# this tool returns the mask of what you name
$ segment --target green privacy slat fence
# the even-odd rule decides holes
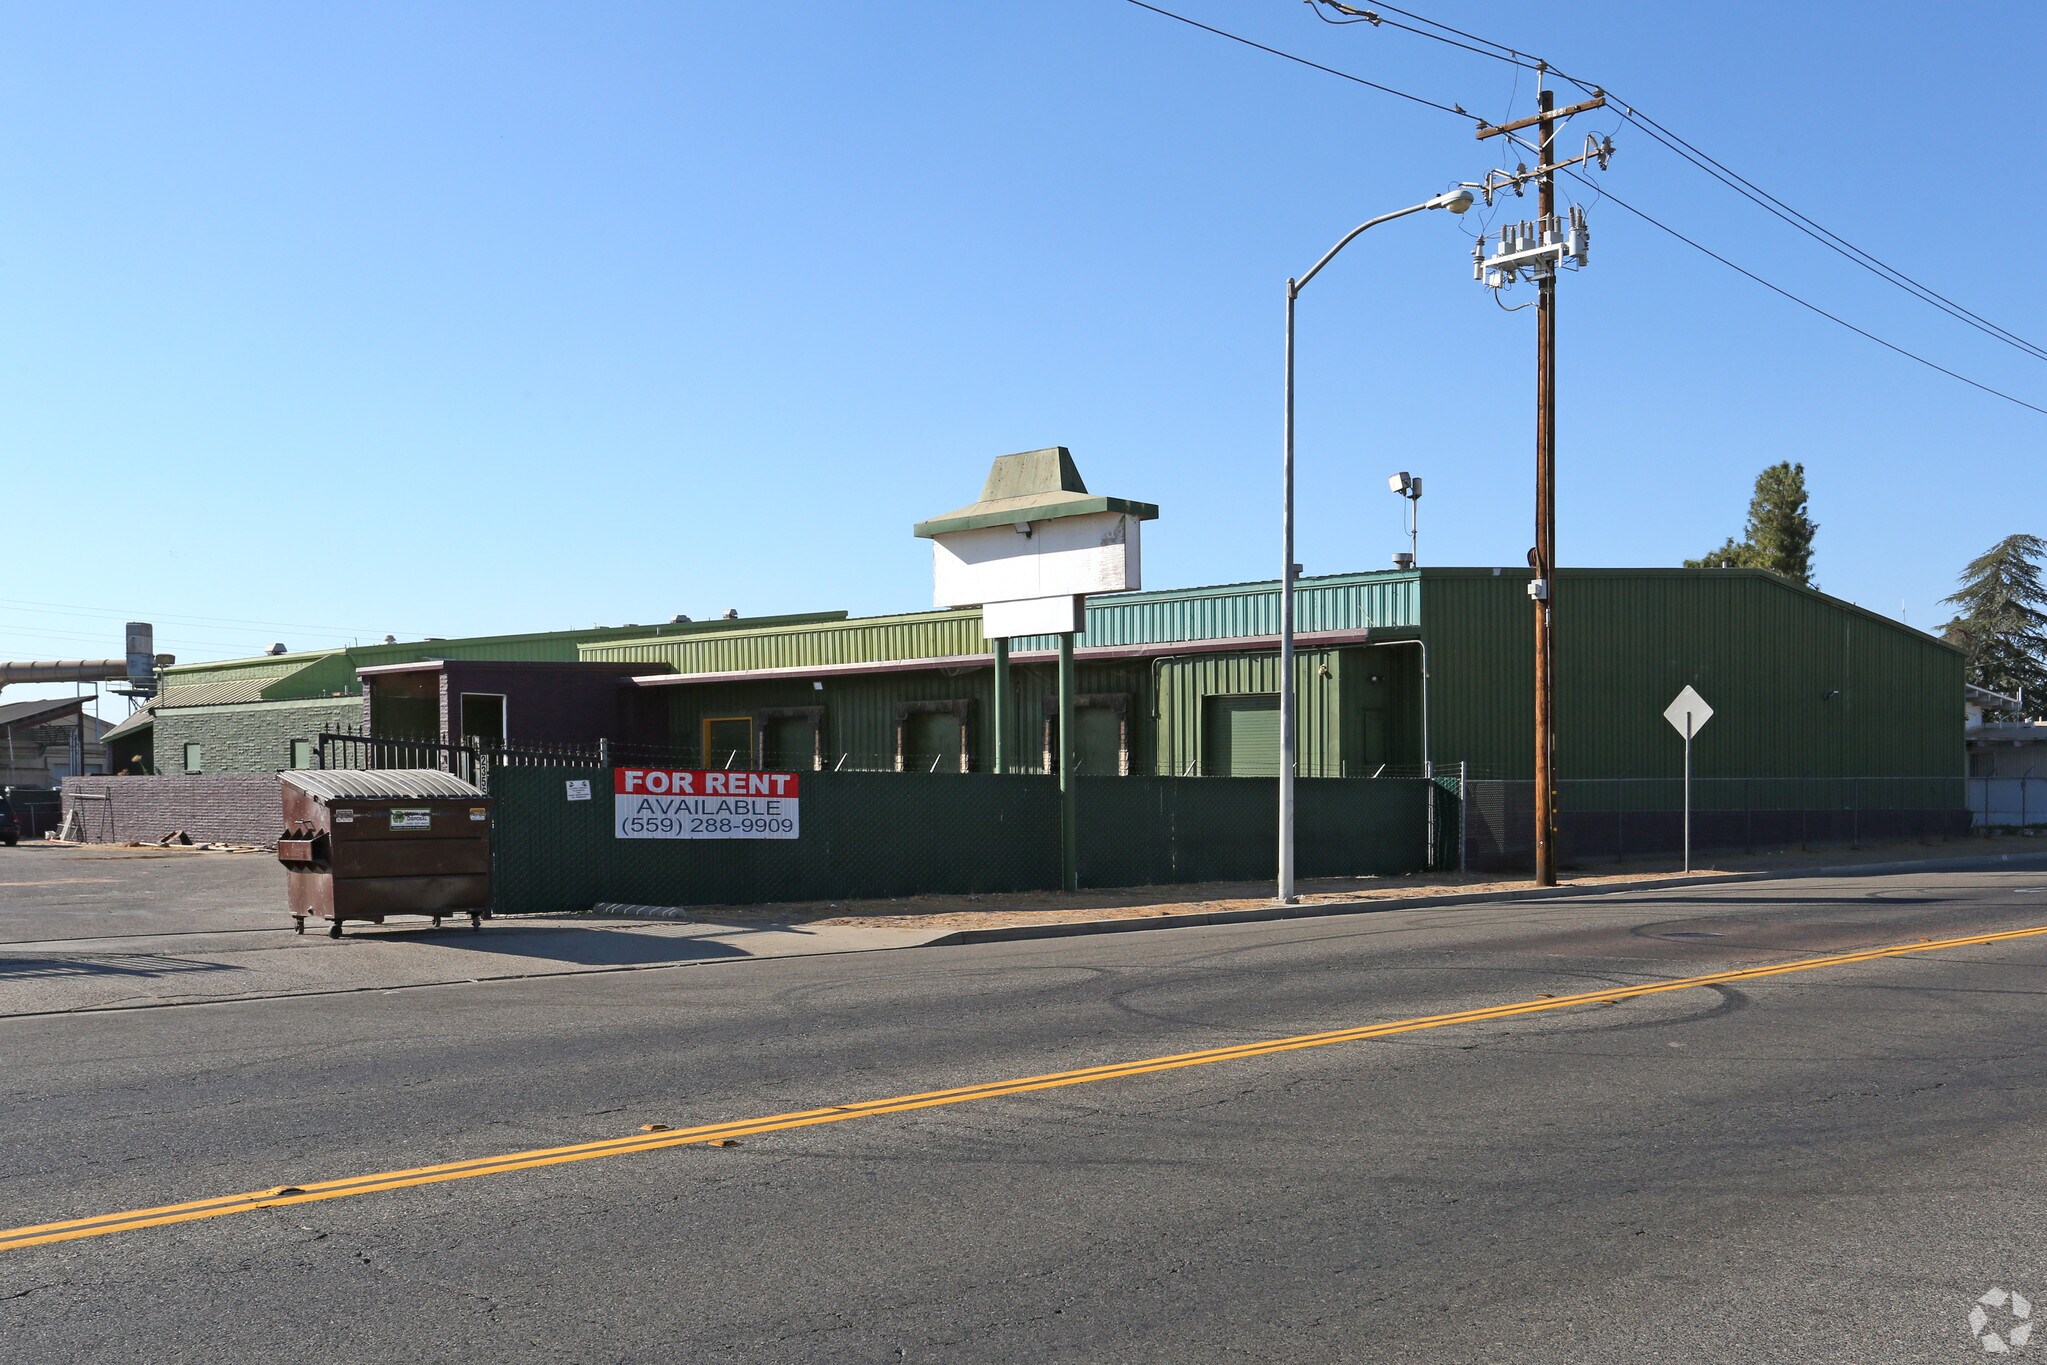
[[[497,913],[578,910],[603,902],[656,905],[705,905],[1054,889],[1058,884],[1058,787],[1051,777],[983,774],[802,773],[800,838],[793,840],[675,840],[614,838],[611,770],[597,767],[504,767],[490,775],[496,809],[494,899]],[[1080,871],[1083,885],[1101,887],[1270,877],[1275,859],[1274,783],[1268,779],[1080,778]],[[1298,865],[1303,876],[1398,874],[1442,865],[1456,823],[1454,795],[1422,780],[1302,779],[1299,784]],[[569,782],[588,781],[592,800],[568,801]]]
[[[1268,878],[1275,874],[1277,833],[1275,781],[1248,778],[1082,777],[1077,794],[1080,816],[1080,880],[1084,886],[1104,887]],[[1455,797],[1435,784],[1417,779],[1363,780],[1301,778],[1296,781],[1296,871],[1303,877],[1399,875],[1444,865],[1448,845],[1430,857],[1430,833],[1455,833]],[[1437,803],[1437,818],[1431,822],[1430,802]]]

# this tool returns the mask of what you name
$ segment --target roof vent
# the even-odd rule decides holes
[[[728,608],[723,614],[723,619],[728,620],[738,620],[740,615],[736,608]]]
[[[268,646],[267,654],[273,656],[281,656],[289,652],[285,644],[278,642]]]
[[[397,637],[393,634],[387,634],[383,638],[382,643],[386,645],[392,645],[397,643]]]
[[[676,624],[691,623],[692,619],[688,614],[677,614],[671,617],[671,624]]]

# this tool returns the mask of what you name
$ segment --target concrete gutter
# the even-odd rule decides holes
[[[1402,910],[1597,896],[1801,878],[1891,875],[1913,872],[1964,872],[2028,866],[2047,868],[2047,850],[1941,859],[1766,870],[1689,877],[1681,875],[1584,885],[1362,900],[1175,915],[1148,916],[957,930],[915,945],[923,948],[1072,936],[1368,914]]]

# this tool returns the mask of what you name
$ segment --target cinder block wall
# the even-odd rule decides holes
[[[152,842],[178,830],[185,830],[195,842],[243,843],[274,847],[282,823],[280,783],[276,773],[228,773],[215,775],[134,777],[104,776],[73,777],[63,780],[62,797],[66,818],[78,807],[87,841],[97,843]],[[80,794],[111,798],[78,800]]]
[[[273,773],[290,767],[293,739],[314,740],[321,731],[358,727],[363,723],[364,702],[359,697],[282,701],[186,708],[160,708],[154,724],[154,756],[159,775],[184,775],[185,745],[192,742],[202,745],[203,774],[239,773]]]

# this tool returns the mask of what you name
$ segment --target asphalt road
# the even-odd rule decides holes
[[[2046,934],[750,1135],[731,1146],[686,1145],[0,1251],[0,1361],[275,1361],[1920,1361],[1981,1357],[1967,1314],[1995,1286],[2047,1303]],[[1045,941],[720,963],[612,974],[0,1021],[0,1226],[13,1227],[638,1133],[641,1126],[737,1120],[1951,936],[2047,926],[2047,870],[1830,879]]]

